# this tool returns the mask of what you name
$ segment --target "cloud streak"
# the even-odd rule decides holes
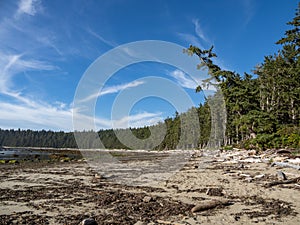
[[[244,9],[244,11],[243,9],[245,17],[244,26],[245,26],[251,21],[255,13],[255,6],[253,1],[249,0],[245,0],[241,1],[241,3]]]
[[[25,104],[31,100],[23,100],[24,104],[19,103],[11,103],[0,100],[0,127],[3,129],[36,129],[40,130],[42,129],[60,131],[58,130],[73,131],[73,109],[64,105],[63,107],[35,102],[31,104]],[[83,123],[79,125],[81,129],[76,130],[86,130],[91,128],[86,126],[91,122],[95,123],[95,129],[125,128],[132,127],[139,127],[156,124],[159,122],[163,121],[162,112],[156,113],[143,112],[133,115],[124,116],[119,119],[108,119],[95,116],[94,118],[80,114],[75,117]]]
[[[195,88],[200,85],[203,90],[217,91],[216,90],[216,89],[213,85],[209,85],[209,87],[206,87],[203,82],[204,77],[194,78],[192,78],[182,71],[177,69],[173,71],[168,73],[169,75],[175,79],[178,84],[179,85],[185,88],[191,89],[193,90],[197,89]],[[206,79],[208,78],[207,76]]]
[[[17,103],[16,104],[2,101],[0,101],[0,124],[1,128],[12,128],[16,129],[20,128],[25,129],[40,129],[65,130],[71,130],[72,126],[71,121],[71,110],[65,110],[55,107],[48,105],[44,105],[35,103],[30,105]]]
[[[9,90],[11,87],[11,83],[13,76],[19,73],[29,71],[45,71],[56,70],[59,68],[47,62],[38,60],[30,59],[25,59],[25,54],[24,53],[20,54],[12,54],[6,55],[1,52],[0,53],[0,92],[5,93],[9,92]]]
[[[199,47],[199,48],[203,48],[202,45],[199,40],[196,36],[192,34],[182,33],[177,33],[177,34],[182,40],[186,41],[189,45],[193,45]]]
[[[195,89],[199,84],[194,80],[193,80],[186,75],[185,73],[180,70],[175,70],[170,73],[170,74],[172,77],[176,79],[177,83],[181,86],[185,88],[191,89]]]
[[[161,112],[155,113],[143,112],[138,114],[126,116],[118,120],[115,120],[111,122],[113,124],[113,128],[121,128],[136,127],[149,126],[157,124],[159,122],[163,121],[162,113]]]
[[[204,48],[203,45],[204,43],[207,44],[211,45],[211,41],[209,39],[206,35],[203,29],[200,24],[199,19],[193,19],[192,22],[194,26],[194,30],[193,33],[177,33],[178,36],[182,39],[190,44],[198,47],[203,49]]]
[[[106,39],[97,33],[92,30],[92,29],[88,27],[86,30],[86,31],[94,37],[96,38],[107,45],[111,47],[115,47],[118,45],[113,42]]]
[[[210,42],[206,36],[205,35],[203,31],[201,25],[200,27],[200,23],[198,19],[196,19],[192,20],[192,21],[195,27],[195,32],[199,38],[200,38],[204,41],[208,43],[210,43]]]
[[[141,85],[145,83],[142,81],[134,81],[132,82],[119,85],[116,85],[104,88],[103,89],[102,91],[98,91],[83,99],[78,102],[84,103],[82,102],[85,102],[90,101],[99,97],[102,96],[110,94],[118,93],[119,92],[126,89],[136,87]]]

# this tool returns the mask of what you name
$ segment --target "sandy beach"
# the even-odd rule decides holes
[[[85,218],[92,217],[100,224],[186,224],[288,224],[292,225],[300,224],[300,178],[300,173],[297,167],[300,163],[299,156],[285,152],[269,151],[258,154],[254,151],[231,150],[222,152],[218,151],[213,153],[198,151],[190,152],[190,159],[185,162],[177,172],[171,171],[151,171],[135,177],[137,180],[143,175],[143,179],[151,178],[151,182],[138,183],[132,182],[117,182],[116,176],[105,174],[91,168],[89,164],[81,160],[62,162],[41,162],[13,164],[1,164],[0,187],[0,224],[78,224]],[[121,163],[139,165],[142,169],[153,162],[153,157],[140,159],[133,154]],[[125,170],[124,174],[134,173]],[[295,168],[285,167],[292,164]],[[168,177],[163,179],[156,179],[152,178]],[[164,159],[157,157],[157,161]]]

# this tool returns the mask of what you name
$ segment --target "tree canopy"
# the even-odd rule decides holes
[[[219,146],[228,145],[246,148],[258,148],[258,149],[287,147],[300,148],[300,42],[300,4],[299,2],[295,17],[287,24],[291,27],[277,43],[282,48],[272,55],[265,56],[264,61],[253,70],[253,74],[246,74],[241,75],[235,72],[224,70],[215,63],[216,55],[213,51],[213,46],[207,50],[203,50],[195,46],[191,46],[184,51],[189,54],[198,56],[200,61],[198,68],[207,67],[211,78],[205,81],[205,85],[214,85],[219,88],[215,95],[207,97],[205,102],[196,107],[191,108],[187,112],[179,114],[176,112],[174,117],[165,119],[164,124],[167,129],[164,139],[159,145],[155,145],[154,136],[145,142],[136,145],[142,149],[149,149],[204,148],[213,145]],[[63,132],[20,130],[0,130],[0,146],[65,147],[72,148],[77,147],[73,133]],[[129,128],[125,130],[101,130],[97,132],[104,146],[109,149],[120,148],[131,148],[121,143],[115,132],[126,138],[129,129],[138,139],[145,139],[151,137],[150,126],[141,128]],[[84,131],[84,143],[85,148],[96,148],[95,131]],[[196,114],[199,121],[200,132],[195,132],[195,126],[184,122]],[[226,106],[226,117],[220,117],[221,112],[211,108],[223,104]],[[226,123],[226,130],[218,129],[214,126],[222,127]],[[198,86],[195,91],[200,93],[203,89]],[[220,101],[220,92],[224,98],[224,102]],[[162,125],[158,123],[157,128]]]

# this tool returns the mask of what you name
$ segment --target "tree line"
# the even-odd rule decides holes
[[[199,67],[205,66],[208,67],[211,78],[207,83],[213,85],[215,84],[209,82],[213,79],[217,81],[225,100],[227,115],[226,121],[227,127],[223,142],[224,145],[235,145],[248,148],[278,148],[288,146],[298,148],[300,147],[300,103],[300,62],[299,58],[300,54],[300,4],[299,2],[295,17],[287,24],[291,26],[291,29],[287,30],[283,38],[275,43],[282,47],[279,51],[272,55],[265,56],[264,61],[254,69],[253,75],[245,73],[243,76],[237,73],[222,69],[213,62],[216,54],[212,52],[213,48],[206,50],[202,50],[194,46],[190,46],[187,51],[190,54],[199,56],[200,62]],[[202,89],[199,86],[197,90]]]
[[[212,79],[206,80],[206,85],[215,85],[218,91],[212,96],[208,96],[204,103],[190,109],[186,112],[180,114],[176,112],[174,117],[167,118],[161,123],[149,127],[133,128],[114,130],[110,129],[98,131],[96,137],[94,131],[87,131],[81,132],[83,139],[81,145],[87,148],[99,148],[98,136],[104,147],[110,149],[128,149],[132,148],[149,149],[204,148],[214,146],[235,146],[245,148],[256,148],[260,149],[289,147],[300,148],[300,59],[300,4],[299,2],[294,19],[286,24],[292,26],[276,44],[280,45],[281,49],[273,55],[265,56],[264,61],[253,70],[253,74],[240,74],[220,68],[215,62],[216,55],[213,51],[213,47],[207,50],[203,50],[195,46],[191,46],[184,51],[191,55],[198,55],[200,62],[198,68],[207,67]],[[76,148],[77,144],[73,132],[64,132],[21,130],[0,130],[0,146]],[[161,137],[155,135],[161,132],[150,132],[162,129],[166,129],[161,142],[157,144],[156,139]],[[194,121],[193,115],[197,115],[198,127],[185,121]],[[120,139],[130,140],[130,144],[124,144]],[[202,91],[200,86],[196,88],[196,92]],[[224,107],[226,111],[224,115],[221,111]],[[137,138],[132,138],[131,133]],[[222,129],[226,124],[226,130]]]

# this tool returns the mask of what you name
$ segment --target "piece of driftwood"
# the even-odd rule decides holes
[[[224,201],[218,200],[212,200],[210,201],[203,202],[199,204],[198,204],[191,209],[192,214],[193,213],[206,210],[212,209],[218,206],[225,206],[233,204],[233,203],[227,200],[222,200]]]
[[[280,154],[291,154],[293,153],[289,150],[285,149],[281,149],[277,150],[277,153]]]
[[[292,164],[281,162],[274,162],[270,165],[273,166],[277,165],[275,166],[286,167],[293,168],[299,170],[300,170],[300,166]]]
[[[162,224],[172,224],[172,222],[170,221],[157,220],[157,223]]]
[[[296,177],[298,178],[288,179],[289,180],[274,181],[266,184],[265,187],[270,187],[282,184],[287,184],[298,183],[300,181],[300,177]]]
[[[280,171],[277,171],[277,176],[279,180],[287,180],[287,178],[284,172]]]
[[[164,224],[177,225],[181,225],[181,224],[169,221],[159,220],[159,218],[156,222],[160,224]]]

